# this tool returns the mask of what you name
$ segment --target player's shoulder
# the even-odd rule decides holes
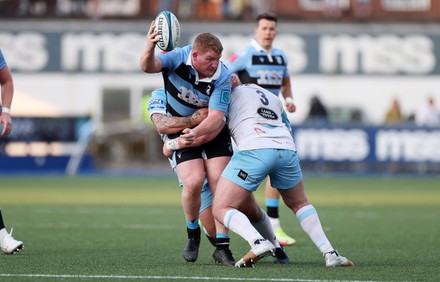
[[[219,67],[221,68],[220,75],[219,75],[217,80],[220,81],[229,80],[231,81],[232,74],[231,73],[229,70],[229,69],[222,61]]]
[[[159,88],[154,90],[153,89],[151,96],[152,99],[164,99],[165,101],[166,97],[166,93],[164,88]]]

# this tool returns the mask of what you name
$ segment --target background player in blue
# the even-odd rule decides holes
[[[11,107],[13,96],[13,81],[12,76],[7,65],[1,49],[0,50],[0,75],[1,97],[1,101],[2,109],[0,117],[0,124],[4,126],[0,136],[8,136],[12,130],[11,111]],[[0,247],[4,253],[12,254],[21,250],[24,248],[23,242],[16,240],[11,236],[12,232],[8,233],[6,230],[1,211],[0,208]]]
[[[178,173],[183,183],[182,198],[182,204],[187,225],[188,240],[183,252],[183,256],[186,261],[193,262],[197,260],[200,242],[200,229],[198,223],[201,190],[206,176],[209,184],[215,195],[215,188],[220,175],[232,155],[232,147],[228,130],[224,125],[225,113],[228,108],[231,89],[231,75],[220,61],[223,47],[219,39],[211,33],[202,33],[196,37],[193,44],[178,48],[168,53],[154,54],[154,48],[159,39],[155,30],[155,24],[153,20],[147,34],[147,44],[140,60],[140,69],[147,73],[162,73],[167,97],[167,112],[173,116],[186,116],[190,115],[199,108],[209,108],[208,117],[195,127],[185,129],[182,135],[188,134],[198,137],[209,134],[220,127],[224,128],[213,140],[198,147],[175,151],[176,160]],[[216,240],[223,245],[229,244],[228,230],[220,224],[215,226],[217,231]],[[179,149],[177,142],[167,144],[172,149]],[[181,134],[179,133],[168,137],[172,138]]]
[[[287,67],[287,59],[284,52],[280,49],[276,48],[272,45],[277,33],[277,16],[267,13],[257,15],[256,22],[256,27],[254,30],[254,37],[249,45],[243,50],[233,55],[225,64],[232,73],[236,73],[239,77],[242,83],[254,83],[268,90],[277,96],[281,93],[285,101],[285,107],[288,112],[294,112],[296,108],[293,102],[291,88],[291,84],[289,74]],[[279,217],[279,194],[277,190],[271,187],[269,177],[266,182],[265,197],[267,212],[278,240],[282,246],[292,245],[296,242],[295,239],[287,235],[281,227]]]
[[[150,118],[161,138],[166,140],[166,134],[174,133],[182,131],[183,129],[193,127],[201,123],[208,116],[208,108],[200,108],[191,115],[187,117],[180,117],[168,116],[166,110],[166,96],[164,88],[160,88],[153,91],[148,103],[148,111]],[[205,233],[208,239],[216,248],[213,254],[214,261],[226,265],[234,266],[235,262],[232,253],[227,245],[220,248],[216,245],[216,230],[214,220],[212,213],[212,192],[208,184],[207,180],[205,180],[201,193],[201,204],[199,212],[200,219],[204,228]],[[198,139],[198,143],[201,144],[213,139],[219,132],[222,129],[220,128],[210,134]],[[179,181],[179,187],[184,188],[176,169],[176,161],[171,154],[169,160],[172,168],[177,174]],[[169,155],[167,151],[166,155]]]
[[[0,136],[8,136],[12,129],[11,112],[11,108],[13,96],[13,81],[12,76],[7,65],[1,49],[0,50],[0,74],[1,96],[1,101],[2,109],[0,117],[0,122],[3,126],[3,129]]]

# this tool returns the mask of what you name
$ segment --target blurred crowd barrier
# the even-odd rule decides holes
[[[276,13],[281,19],[303,21],[377,21],[382,22],[399,21],[408,22],[412,21],[431,22],[440,20],[440,1],[434,0],[275,0],[269,1],[257,0],[122,0],[0,0],[0,18],[52,18],[115,19],[138,19],[153,18],[160,10],[169,10],[176,14],[180,20],[209,21],[237,20],[252,21],[257,14],[270,11]]]

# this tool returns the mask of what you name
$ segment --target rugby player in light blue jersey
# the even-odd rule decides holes
[[[13,96],[14,87],[13,82],[12,76],[10,72],[5,59],[0,48],[0,76],[1,104],[0,123],[3,127],[0,133],[0,137],[9,135],[12,129],[11,111],[11,107]],[[23,249],[24,245],[22,241],[15,240],[12,236],[12,230],[8,233],[5,226],[0,208],[0,248],[4,253],[9,254],[13,254]]]
[[[249,45],[244,49],[233,55],[225,64],[229,71],[238,75],[242,83],[254,83],[264,88],[277,96],[281,93],[285,101],[285,107],[288,112],[294,112],[296,108],[293,102],[291,88],[291,84],[287,64],[288,62],[285,53],[272,45],[277,33],[277,16],[266,13],[257,16],[256,21],[257,24],[254,30],[254,37]],[[279,216],[279,194],[277,190],[272,188],[270,184],[269,177],[266,182],[265,197],[267,212],[278,240],[282,246],[292,245],[297,241],[285,233],[281,227]]]
[[[192,128],[186,128],[181,132],[167,137],[172,138],[180,135],[185,136],[189,134],[194,138],[210,134],[219,128],[224,128],[213,140],[197,147],[179,150],[179,143],[166,142],[168,148],[175,149],[176,169],[183,183],[182,198],[182,204],[187,225],[188,240],[183,252],[183,256],[186,261],[195,262],[198,257],[200,242],[200,229],[198,223],[201,198],[199,197],[206,177],[214,195],[216,185],[221,173],[232,155],[231,141],[228,130],[224,125],[225,113],[228,108],[231,89],[231,75],[220,61],[223,47],[219,39],[211,33],[203,33],[198,35],[192,44],[181,48],[177,48],[170,52],[155,55],[154,48],[159,39],[153,21],[148,31],[146,48],[141,57],[140,62],[141,70],[147,73],[162,73],[164,80],[164,87],[166,91],[167,111],[168,115],[181,117],[190,115],[199,108],[209,108],[208,116],[198,125]],[[220,224],[216,224],[216,252],[224,254],[222,258],[226,261],[234,261],[229,249],[229,239],[228,230]]]

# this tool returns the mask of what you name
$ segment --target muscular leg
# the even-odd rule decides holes
[[[238,185],[225,178],[221,177],[218,183],[217,189],[214,196],[213,209],[213,214],[215,218],[225,226],[245,239],[251,246],[255,239],[263,238],[261,234],[254,228],[247,216],[240,211],[243,207],[248,211],[248,215],[253,215],[254,220],[258,218],[258,212],[261,216],[261,211],[251,193]],[[225,217],[228,212],[229,216]],[[254,210],[253,214],[249,214]]]
[[[200,242],[200,236],[201,232],[198,221],[201,202],[201,192],[205,177],[205,173],[203,159],[192,159],[178,164],[176,168],[183,185],[182,194],[182,204],[185,216],[187,226],[188,240],[183,252],[184,259],[189,262],[195,262],[198,257]]]
[[[317,213],[314,207],[309,202],[304,191],[304,182],[302,181],[292,189],[286,190],[279,190],[282,197],[286,205],[293,211],[301,225],[302,229],[306,232],[317,247],[323,254],[326,252],[333,250],[333,248],[331,244],[327,238],[324,232]]]
[[[183,185],[182,193],[181,197],[182,201],[182,205],[185,215],[186,220],[192,222],[198,220],[199,216],[200,203],[201,203],[200,195],[205,177],[205,173],[203,161],[202,159],[192,159],[194,160],[189,160],[182,163],[178,164],[176,168]]]
[[[205,160],[205,167],[208,180],[208,182],[210,186],[215,198],[215,193],[218,182],[221,174],[224,169],[228,163],[230,159],[230,157],[218,157]],[[225,226],[217,221],[216,222],[216,229],[217,233],[223,234],[220,236],[224,236],[228,234],[228,229],[224,227]]]

